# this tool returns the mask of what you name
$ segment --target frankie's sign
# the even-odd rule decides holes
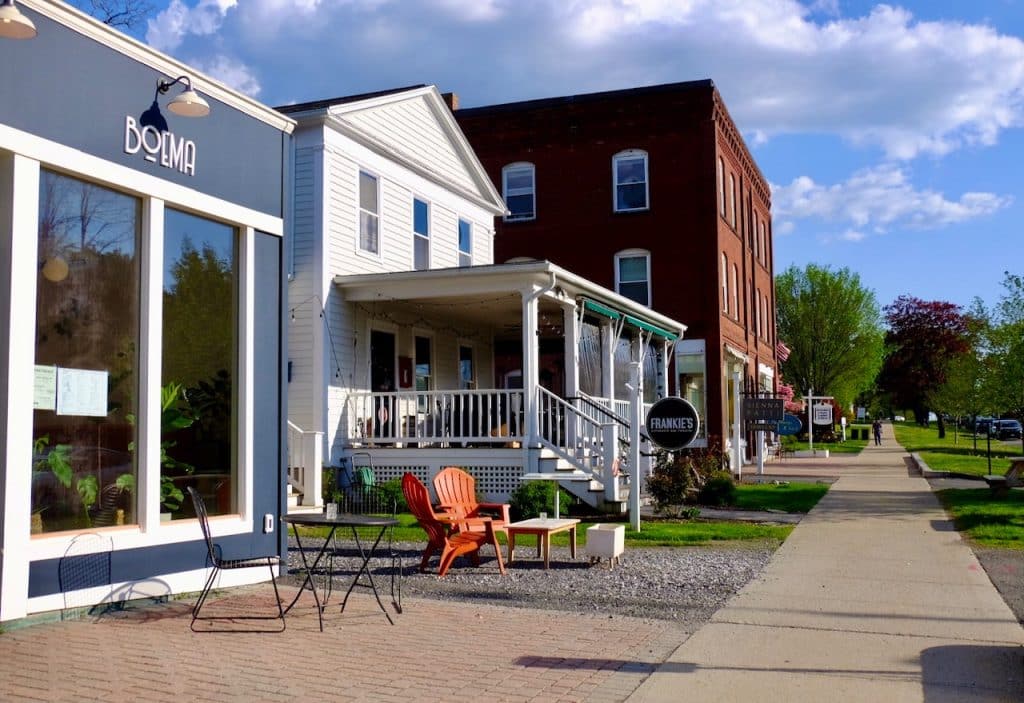
[[[145,160],[190,176],[195,176],[196,148],[195,142],[178,137],[169,131],[161,131],[150,125],[140,126],[134,117],[127,115],[125,121],[124,152],[133,155],[141,151]]]
[[[673,396],[660,399],[649,410],[646,419],[646,426],[648,437],[656,446],[672,451],[686,447],[697,437],[700,425],[698,413],[693,405],[685,399]]]

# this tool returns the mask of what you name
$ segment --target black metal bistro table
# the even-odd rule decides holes
[[[327,553],[329,546],[334,544],[334,537],[338,528],[350,528],[357,547],[360,564],[347,590],[341,605],[342,613],[355,586],[360,585],[360,577],[365,574],[378,603],[390,623],[394,623],[379,595],[369,565],[386,530],[399,524],[395,518],[343,513],[329,519],[323,512],[282,516],[282,520],[292,525],[295,537],[306,574],[305,579],[295,597],[283,612],[289,612],[307,587],[312,592],[317,606],[320,628],[323,632],[323,612],[332,591],[333,571],[333,554],[329,561],[327,582],[323,599],[318,595],[313,576],[314,572]],[[299,535],[299,526],[316,527],[329,527],[330,531],[312,562],[308,560]],[[356,528],[368,528],[380,528],[373,542],[367,549]],[[400,607],[396,604],[396,609],[401,612]]]

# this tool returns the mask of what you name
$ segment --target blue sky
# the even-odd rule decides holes
[[[1024,273],[1022,253],[1024,125],[1024,0],[924,0],[887,5],[859,0],[189,0],[156,0],[157,11],[137,37],[270,105],[274,105],[424,83],[459,94],[463,107],[711,77],[773,189],[776,271],[810,262],[853,269],[884,306],[902,293],[966,305],[977,295],[990,305],[998,299],[1003,272]]]

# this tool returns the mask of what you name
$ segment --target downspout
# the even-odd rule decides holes
[[[525,422],[525,440],[523,444],[523,455],[525,473],[537,473],[539,469],[539,454],[540,446],[538,434],[538,416],[539,354],[537,300],[543,295],[553,290],[556,286],[557,278],[553,270],[549,275],[549,282],[544,286],[522,296],[522,328],[523,364],[522,364]]]

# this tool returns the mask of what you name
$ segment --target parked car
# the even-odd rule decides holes
[[[990,431],[992,436],[996,437],[1001,440],[1018,439],[1022,438],[1022,424],[1017,420],[1011,419],[993,420]]]

